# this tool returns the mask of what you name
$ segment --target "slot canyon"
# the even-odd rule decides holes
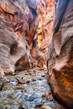
[[[0,0],[0,109],[73,109],[73,0]]]

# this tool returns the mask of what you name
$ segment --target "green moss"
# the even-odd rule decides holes
[[[53,17],[53,13],[52,13],[48,16],[46,17],[50,18]]]

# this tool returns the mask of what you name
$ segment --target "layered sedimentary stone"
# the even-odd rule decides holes
[[[61,0],[61,1],[59,0],[58,8],[56,10],[56,14],[54,26],[54,33],[51,41],[50,41],[48,53],[48,59],[47,63],[48,71],[48,80],[50,84],[54,98],[60,103],[66,107],[68,109],[72,109],[73,107],[73,0],[64,0],[66,1]]]
[[[37,0],[37,6],[38,20],[38,31],[37,29],[38,35],[38,44],[39,48],[38,53],[38,59],[39,57],[38,62],[39,66],[41,66],[45,68],[47,67],[45,67],[46,65],[46,60],[47,56],[48,48],[49,41],[52,36],[53,29],[53,25],[54,13],[54,7],[55,1],[53,0]],[[42,64],[39,64],[40,63]]]
[[[16,70],[23,70],[28,68],[32,65],[30,65],[32,60],[30,50],[31,50],[30,43],[34,43],[32,41],[33,34],[35,33],[35,23],[36,17],[34,20],[34,14],[30,8],[29,4],[27,4],[29,3],[25,1],[27,0],[21,0],[23,1],[17,0],[0,0],[0,67],[3,72],[14,72]],[[30,27],[31,28],[33,32],[31,33]],[[32,9],[36,11],[36,9],[33,9],[33,6]],[[31,39],[30,36],[30,32],[31,34]],[[34,24],[32,27],[32,23]],[[30,24],[31,22],[31,26]],[[31,4],[32,6],[32,3]]]
[[[17,61],[18,60],[23,56],[28,57],[26,54],[27,54],[26,43],[25,43],[21,40],[20,40],[18,36],[13,30],[9,22],[8,22],[2,17],[0,17],[0,64],[1,70],[2,68],[4,72],[14,72],[15,68],[15,64]],[[29,61],[30,60],[26,61],[29,62]]]

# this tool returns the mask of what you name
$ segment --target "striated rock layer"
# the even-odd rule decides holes
[[[23,1],[17,0],[0,0],[0,67],[3,72],[14,72],[16,70],[23,70],[28,68],[29,66],[30,68],[31,61],[30,46],[31,42],[32,44],[33,34],[35,34],[35,22],[36,18],[34,19],[35,15],[34,17],[34,12],[32,11],[33,9],[36,13],[36,5],[34,8],[31,0],[30,1],[30,7],[28,1],[26,3],[26,0],[21,0]],[[31,31],[32,29],[33,33]],[[33,22],[33,27],[32,25]]]
[[[66,107],[68,109],[73,109],[73,0],[59,0],[58,6],[56,8],[56,13],[54,25],[54,31],[52,39],[50,42],[49,46],[48,55],[47,65],[48,69],[48,80],[50,84],[54,98],[60,103]]]
[[[38,55],[39,59],[38,60],[38,65],[45,68],[46,63],[46,59],[48,50],[48,46],[50,38],[52,37],[53,27],[54,12],[54,7],[55,1],[53,0],[37,0],[37,6],[38,20],[38,31],[37,29],[38,35],[38,44],[39,48],[38,53],[39,51]]]

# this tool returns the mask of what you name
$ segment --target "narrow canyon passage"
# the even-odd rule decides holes
[[[73,0],[0,0],[0,109],[73,109]]]

